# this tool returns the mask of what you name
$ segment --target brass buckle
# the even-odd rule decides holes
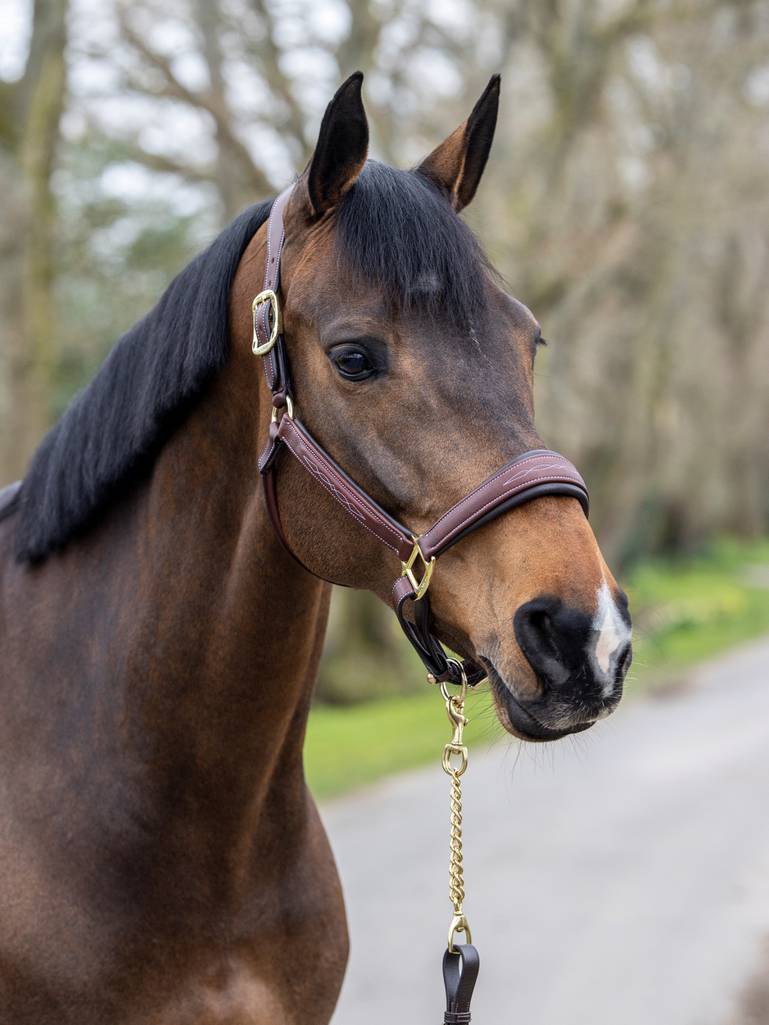
[[[415,592],[415,599],[420,600],[428,590],[435,564],[435,555],[430,560],[426,560],[419,545],[419,539],[415,537],[413,550],[406,562],[402,562],[402,576],[407,577]],[[421,580],[417,580],[413,568],[418,558],[421,562],[423,567]]]
[[[252,352],[258,356],[264,356],[268,354],[275,344],[280,332],[280,309],[277,295],[271,288],[261,292],[253,299],[252,306],[253,329]],[[271,306],[272,318],[272,325],[270,337],[263,345],[259,344],[256,326],[257,307],[269,302]]]

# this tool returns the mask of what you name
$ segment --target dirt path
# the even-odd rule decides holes
[[[502,741],[491,751],[473,756],[466,781],[466,905],[483,961],[473,1020],[486,1025],[765,1025],[759,972],[768,962],[766,940],[769,935],[769,638],[716,661],[692,676],[691,686],[626,706],[590,734],[543,749]],[[345,885],[354,949],[334,1025],[425,1025],[442,1020],[439,962],[448,909],[445,891],[447,793],[441,771],[428,768],[325,806],[324,813]]]

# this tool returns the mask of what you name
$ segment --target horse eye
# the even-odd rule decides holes
[[[338,373],[345,379],[353,381],[362,381],[374,375],[377,369],[366,351],[354,345],[341,345],[330,351],[329,356]]]

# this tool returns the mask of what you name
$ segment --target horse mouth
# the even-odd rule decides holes
[[[613,711],[619,699],[596,709],[595,714],[571,721],[548,725],[515,697],[511,689],[497,670],[491,659],[475,651],[462,639],[452,634],[450,630],[442,626],[437,633],[442,642],[461,657],[470,658],[481,663],[486,670],[497,713],[501,724],[506,731],[521,740],[534,743],[544,743],[560,740],[567,736],[586,731]]]
[[[599,717],[555,727],[547,725],[541,721],[518,701],[490,661],[484,659],[497,711],[503,726],[507,731],[525,741],[542,743],[559,740],[569,735],[585,731],[594,725]]]

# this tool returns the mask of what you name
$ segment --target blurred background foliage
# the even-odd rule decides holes
[[[595,528],[610,559],[620,567],[655,557],[696,551],[722,533],[749,539],[766,533],[769,516],[769,2],[761,0],[179,0],[5,0],[0,51],[0,344],[0,483],[20,476],[39,437],[123,331],[154,303],[175,272],[241,208],[278,190],[306,163],[324,105],[340,81],[357,67],[365,70],[373,155],[404,167],[414,163],[465,117],[492,71],[503,72],[503,97],[496,143],[483,186],[467,217],[514,292],[536,312],[550,344],[538,357],[536,396],[541,433],[580,465],[592,488]],[[319,692],[330,703],[414,688],[420,673],[382,608],[361,594],[337,594]]]

